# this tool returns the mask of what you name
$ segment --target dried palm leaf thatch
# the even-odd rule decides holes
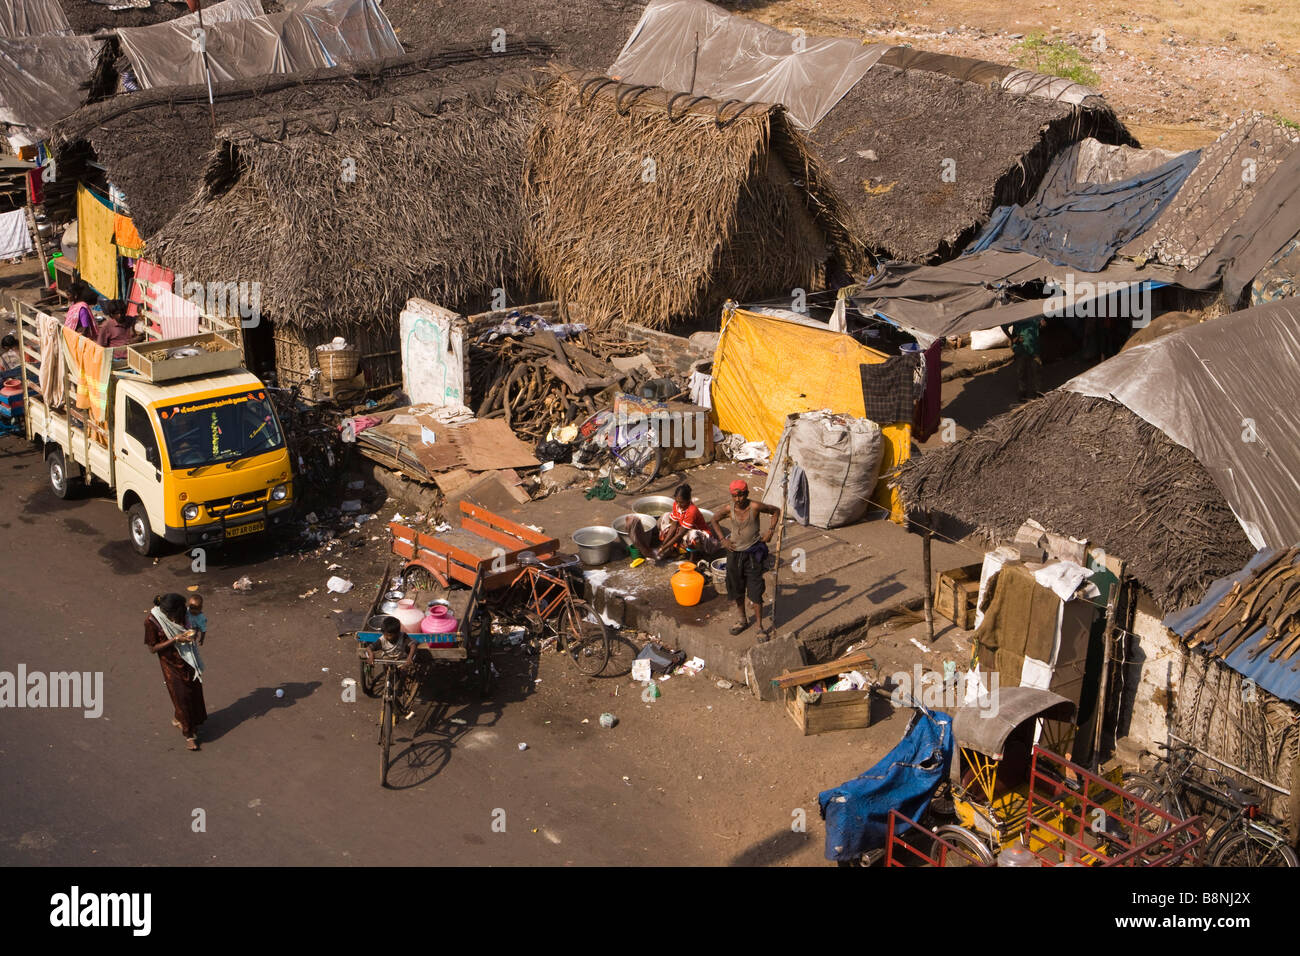
[[[124,94],[85,107],[57,124],[52,138],[59,165],[59,180],[95,179],[96,172],[85,165],[90,158],[107,170],[107,178],[125,192],[134,220],[146,242],[191,200],[202,184],[205,168],[202,160],[217,144],[210,118],[206,85],[161,88]],[[481,46],[440,48],[390,58],[292,74],[276,74],[217,84],[215,112],[219,130],[231,124],[307,110],[351,111],[399,97],[446,89],[545,63],[552,50],[538,41],[520,40],[511,44],[506,53],[494,54]]]
[[[959,443],[918,456],[903,464],[895,480],[909,511],[945,516],[995,542],[1011,539],[1024,520],[1033,518],[1054,532],[1082,538],[1127,561],[1127,571],[1149,591],[1166,612],[1197,602],[1211,582],[1242,567],[1255,551],[1207,471],[1187,449],[1117,403],[1058,390],[998,417]]]
[[[517,73],[456,87],[373,102],[364,109],[307,111],[237,123],[222,131],[201,192],[158,235],[150,247],[165,265],[202,281],[260,281],[262,311],[276,322],[300,328],[358,325],[391,330],[405,301],[415,295],[456,305],[490,299],[493,288],[515,288],[523,267],[523,224],[520,209],[524,152],[537,102],[532,73]]]
[[[1025,202],[1034,194],[1049,164],[1062,149],[1090,135],[1106,143],[1137,144],[1108,106],[1096,97],[1080,108],[1041,97],[1015,94],[927,70],[903,70],[879,62],[843,97],[810,134],[816,153],[846,208],[855,237],[878,256],[916,262],[948,259],[981,228],[997,205]]]
[[[529,151],[525,190],[529,217],[528,244],[538,280],[560,299],[581,304],[597,324],[626,320],[658,328],[715,310],[726,298],[747,299],[819,287],[822,264],[834,252],[857,261],[833,199],[781,109],[760,104],[727,103],[618,82],[596,74],[553,67],[556,81],[546,92]]]

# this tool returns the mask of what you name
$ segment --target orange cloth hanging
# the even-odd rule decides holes
[[[64,328],[62,332],[66,360],[76,388],[75,407],[87,411],[92,422],[102,425],[106,422],[107,397],[112,361],[112,349],[108,349],[70,329]]]
[[[139,259],[144,253],[145,245],[143,240],[130,217],[121,213],[116,213],[114,223],[114,239],[120,253],[123,257]]]

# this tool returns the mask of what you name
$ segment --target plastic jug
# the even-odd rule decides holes
[[[694,606],[700,601],[705,581],[692,562],[683,562],[678,565],[679,570],[672,576],[671,581],[674,596],[678,604],[684,606]]]
[[[430,605],[427,613],[421,622],[420,631],[426,634],[444,634],[456,631],[458,626],[456,618],[447,606],[435,603]]]
[[[396,609],[392,612],[392,616],[398,619],[405,633],[418,633],[424,616],[415,606],[414,599],[406,598],[399,601]]]

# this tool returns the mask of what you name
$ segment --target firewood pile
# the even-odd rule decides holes
[[[611,359],[632,356],[646,348],[646,341],[628,341],[612,330],[586,331],[562,341],[552,331],[540,330],[528,336],[515,336],[475,342],[470,347],[470,394],[483,397],[474,411],[481,418],[502,418],[521,439],[534,442],[542,439],[553,426],[568,424],[596,412],[608,400],[600,393],[614,389],[633,390],[652,376],[641,366],[623,372],[611,363]]]
[[[1252,577],[1234,584],[1216,607],[1185,635],[1191,647],[1202,646],[1216,657],[1225,658],[1246,642],[1258,636],[1247,653],[1251,661],[1267,651],[1269,661],[1290,661],[1300,649],[1300,568],[1295,562],[1300,555],[1300,547],[1279,551],[1259,566]],[[1289,667],[1293,671],[1300,669],[1300,659]]]

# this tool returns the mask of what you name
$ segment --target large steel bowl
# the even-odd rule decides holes
[[[644,514],[632,513],[621,515],[612,521],[612,527],[617,531],[619,536],[628,548],[634,547],[634,543],[630,530],[633,520],[639,520],[643,529],[648,532],[652,531],[655,527],[656,521],[653,517]]]
[[[598,566],[607,563],[610,559],[614,543],[618,537],[618,533],[614,528],[606,526],[589,526],[577,530],[572,534],[572,539],[577,547],[579,555],[583,563],[592,566]]]
[[[633,512],[651,516],[656,519],[662,515],[671,511],[674,499],[670,496],[648,496],[637,499],[633,504]]]

